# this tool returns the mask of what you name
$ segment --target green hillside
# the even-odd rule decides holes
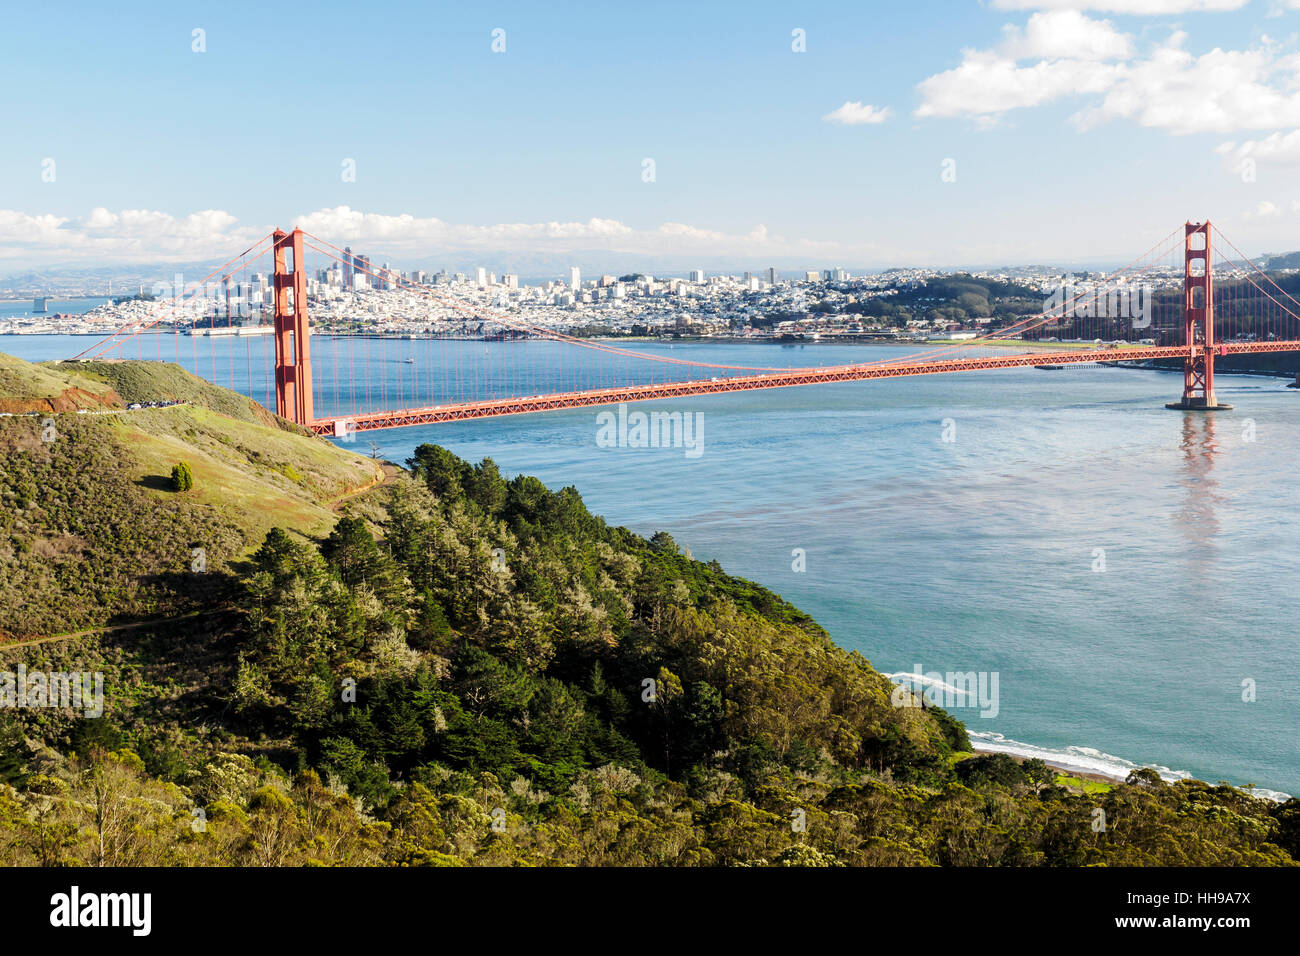
[[[112,389],[126,403],[140,403],[163,400],[198,404],[237,420],[294,429],[292,424],[277,417],[260,404],[246,397],[212,384],[191,374],[173,363],[133,360],[46,364],[43,368],[54,370],[74,370],[79,377],[100,383]]]
[[[30,411],[44,412],[74,411],[80,408],[91,409],[121,407],[123,403],[107,381],[73,373],[58,367],[35,366],[16,358],[0,353],[0,412],[19,414]]]
[[[112,621],[138,626],[0,645],[0,670],[101,673],[104,708],[0,707],[0,865],[538,865],[733,866],[950,865],[1293,865],[1300,850],[1300,800],[1276,805],[1226,786],[1164,781],[1148,770],[1114,786],[1061,777],[1041,762],[972,754],[965,729],[948,713],[899,692],[861,655],[838,648],[812,619],[767,589],[687,556],[664,531],[647,539],[589,513],[575,489],[550,490],[532,476],[504,477],[489,459],[472,466],[436,445],[420,445],[404,471],[332,508],[331,500],[380,479],[381,467],[313,437],[219,412],[244,401],[177,378],[178,370],[135,368],[112,383],[137,397],[174,379],[195,403],[140,411],[57,415],[52,439],[39,416],[0,419],[0,569],[7,581],[0,622],[10,636],[35,637]],[[173,491],[171,468],[185,461],[194,487]],[[62,369],[44,367],[31,382],[57,387]],[[193,547],[205,548],[207,569],[192,567]]]
[[[258,414],[248,399],[205,384],[173,365],[141,371],[142,362],[108,366],[30,365],[5,356],[2,402],[94,384],[120,408],[76,414],[0,418],[0,572],[7,584],[0,595],[0,637],[31,637],[191,609],[229,589],[229,565],[257,546],[272,525],[312,534],[326,532],[335,520],[330,501],[379,480],[379,465],[287,426],[268,413]],[[119,407],[144,395],[183,398],[195,404],[126,411]],[[190,465],[195,479],[192,490],[178,494],[170,485],[171,468],[182,460]],[[184,583],[174,576],[188,574],[198,548],[202,548],[206,574]],[[114,368],[114,375],[99,378],[102,368]]]

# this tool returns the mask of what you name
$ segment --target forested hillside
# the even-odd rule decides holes
[[[336,517],[328,502],[380,480],[379,463],[339,450],[265,411],[247,398],[207,384],[175,366],[146,362],[33,365],[0,355],[0,405],[42,395],[88,394],[97,387],[112,400],[83,414],[42,412],[0,417],[0,622],[0,640],[53,634],[210,608],[235,594],[229,564],[255,549],[273,525],[313,535],[328,533]],[[170,470],[183,461],[191,470],[195,484],[185,495],[171,490]],[[124,404],[164,400],[185,403],[126,411]],[[204,577],[187,576],[197,560],[207,569]]]
[[[1300,801],[1281,806],[1198,781],[1170,785],[1146,771],[1115,787],[1073,787],[1039,762],[971,755],[964,728],[943,711],[900,698],[866,659],[836,647],[814,621],[769,591],[688,556],[664,531],[646,539],[590,514],[575,489],[550,490],[531,476],[504,477],[489,460],[472,467],[438,446],[422,445],[400,475],[329,510],[358,458],[323,441],[227,417],[200,405],[151,410],[142,418],[59,416],[62,446],[22,437],[37,421],[8,420],[4,511],[11,566],[24,568],[24,604],[3,607],[9,633],[31,639],[67,626],[66,602],[89,620],[95,607],[114,608],[114,624],[131,618],[120,595],[161,575],[167,587],[149,588],[152,625],[0,648],[0,670],[102,672],[104,715],[44,707],[0,708],[0,864],[93,865],[887,865],[1288,864],[1300,849]],[[217,570],[175,563],[154,571],[144,555],[192,533],[220,544]],[[81,540],[69,566],[18,562],[24,544],[68,532]],[[195,486],[183,491],[147,481],[177,444],[190,448]],[[298,504],[247,516],[273,488]],[[222,480],[230,487],[208,499],[193,496]],[[80,484],[59,477],[68,468],[88,474]],[[278,454],[300,462],[289,477]]]

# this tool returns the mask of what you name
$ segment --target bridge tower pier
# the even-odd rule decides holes
[[[1184,317],[1185,340],[1188,350],[1184,367],[1184,389],[1181,401],[1166,404],[1169,409],[1207,411],[1229,409],[1233,406],[1218,403],[1214,390],[1214,363],[1218,351],[1214,331],[1214,292],[1211,243],[1211,224],[1208,220],[1202,223],[1185,223]]]
[[[273,235],[274,274],[273,278],[276,400],[276,413],[302,426],[310,426],[314,420],[310,351],[310,334],[307,310],[306,271],[302,231],[296,228],[291,234],[277,229]],[[286,261],[287,255],[292,257],[292,268]]]

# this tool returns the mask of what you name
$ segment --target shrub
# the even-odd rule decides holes
[[[184,462],[180,462],[173,466],[171,473],[171,480],[172,486],[175,491],[182,492],[190,490],[193,486],[193,475],[190,466]]]

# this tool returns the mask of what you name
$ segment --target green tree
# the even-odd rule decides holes
[[[179,462],[172,467],[171,474],[171,484],[174,491],[183,492],[190,490],[193,486],[194,482],[193,475],[191,468],[186,462]]]
[[[343,584],[352,589],[364,583],[389,607],[396,610],[403,609],[408,602],[408,596],[405,592],[402,576],[389,556],[381,552],[363,521],[353,516],[340,519],[321,547],[322,554],[335,570]]]
[[[677,554],[679,550],[677,545],[671,534],[662,530],[656,531],[650,540],[650,545],[651,549],[658,553]]]
[[[407,465],[417,477],[424,481],[430,490],[441,498],[455,498],[460,496],[462,487],[462,477],[467,469],[466,463],[441,446],[426,443],[418,446],[413,457],[407,460]]]

